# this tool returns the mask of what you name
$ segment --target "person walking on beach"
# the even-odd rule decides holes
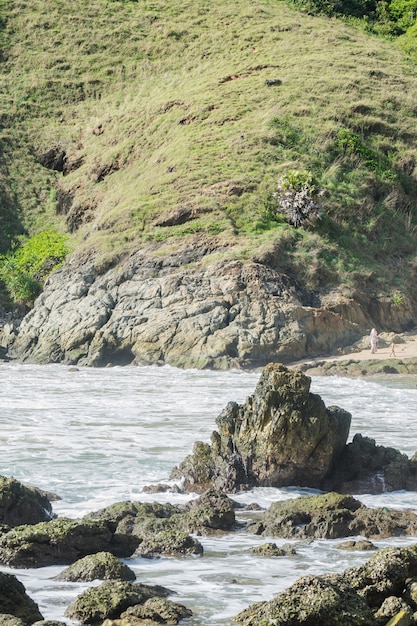
[[[395,343],[393,340],[390,346],[391,351],[390,353],[390,357],[396,357],[395,350]]]
[[[371,332],[370,333],[370,337],[371,353],[373,354],[377,352],[377,346],[378,336],[377,332],[375,328],[372,328]]]

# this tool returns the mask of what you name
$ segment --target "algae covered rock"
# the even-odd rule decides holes
[[[290,587],[277,595],[268,602],[260,602],[250,606],[235,617],[235,621],[247,626],[389,626],[411,624],[415,604],[410,594],[409,584],[417,576],[417,544],[405,548],[387,548],[376,553],[362,566],[350,568],[343,573],[317,576],[307,576],[299,579]]]
[[[346,444],[351,421],[351,414],[337,407],[326,408],[322,400],[318,395],[310,393],[311,379],[298,370],[290,370],[281,364],[271,363],[264,368],[254,394],[242,405],[230,402],[215,421],[219,429],[211,435],[211,449],[202,443],[194,447],[194,453],[173,470],[172,477],[184,479],[184,489],[191,491],[201,491],[211,481],[214,486],[227,492],[233,492],[244,486],[277,486],[296,485],[320,488]]]
[[[25,524],[36,524],[43,521],[51,520],[53,516],[51,504],[46,494],[35,488],[26,486],[13,478],[8,478],[0,475],[0,523],[8,526],[13,527]]]
[[[336,575],[319,576],[308,576],[301,578],[288,589],[279,594],[269,602],[260,602],[251,606],[240,613],[235,617],[235,621],[245,626],[301,626],[336,626],[342,624],[346,626],[376,626],[373,614],[363,598],[345,583],[342,576]]]
[[[142,620],[149,620],[157,624],[175,625],[182,619],[187,618],[192,616],[192,611],[181,605],[165,598],[153,597],[144,602],[144,604],[138,605],[128,608],[125,612],[121,614],[121,619],[129,622],[129,618],[133,617]]]
[[[61,518],[30,526],[19,526],[0,537],[0,560],[3,564],[13,567],[41,567],[56,564],[70,564],[87,555],[102,551],[111,551],[113,534],[104,521],[72,520],[65,518]]]
[[[79,596],[70,604],[65,613],[67,618],[86,624],[99,624],[106,619],[118,619],[124,611],[133,606],[143,604],[147,600],[154,597],[166,597],[172,593],[169,589],[159,586],[154,586],[137,583],[118,581],[105,581],[99,586],[88,589]]]
[[[385,538],[395,536],[409,535],[413,536],[417,534],[417,516],[414,512],[405,510],[393,510],[385,508],[374,509],[366,507],[352,496],[330,492],[313,496],[302,496],[291,500],[279,501],[271,504],[270,508],[261,515],[259,519],[248,526],[248,531],[258,535],[288,538],[309,539],[333,539],[351,536],[360,535],[370,538]]]
[[[95,554],[89,555],[79,560],[61,572],[54,580],[68,581],[70,582],[81,581],[106,580],[115,580],[132,581],[136,579],[135,573],[125,564],[109,552],[99,552]]]
[[[8,617],[4,623],[8,623],[12,626],[17,626],[10,622],[10,615],[21,620],[25,626],[29,626],[39,620],[43,620],[43,617],[39,610],[38,606],[27,594],[24,585],[13,575],[1,572],[0,573],[0,609],[3,614],[7,614]]]

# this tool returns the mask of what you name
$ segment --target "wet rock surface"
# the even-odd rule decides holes
[[[414,622],[389,621],[411,617],[417,606],[413,600],[407,600],[407,581],[417,575],[417,545],[406,548],[389,548],[378,552],[364,565],[346,570],[344,573],[318,576],[307,576],[299,579],[290,588],[279,594],[269,602],[260,602],[249,607],[236,616],[235,621],[246,626],[298,626],[302,624],[308,626],[336,626],[341,624],[348,626],[371,626],[408,623]]]
[[[258,520],[249,525],[248,532],[263,536],[304,539],[334,539],[359,535],[371,539],[378,539],[397,536],[417,536],[417,515],[412,511],[381,508],[370,509],[351,496],[331,492],[325,494],[313,496],[303,496],[295,499],[275,502],[270,507]]]
[[[99,552],[92,555],[89,555],[77,561],[72,565],[62,571],[54,580],[58,580],[71,582],[82,581],[105,580],[113,580],[134,581],[136,576],[132,569],[109,552]]]
[[[70,604],[65,613],[65,616],[82,624],[100,624],[106,619],[117,619],[130,607],[143,604],[148,600],[155,597],[160,597],[165,598],[172,593],[169,589],[159,586],[143,585],[145,584],[117,581],[105,581],[98,586],[88,589],[79,596]]]
[[[6,525],[12,527],[24,524],[36,524],[39,522],[51,520],[53,516],[51,503],[47,495],[35,488],[26,486],[20,482],[11,477],[0,476],[0,524]]]
[[[39,620],[44,620],[37,605],[27,594],[24,585],[13,575],[2,572],[0,572],[0,612],[9,616],[4,622],[9,624],[9,626],[17,626],[14,620],[10,621],[10,615],[16,619],[21,620],[24,626],[29,626]]]
[[[290,370],[280,364],[270,364],[263,369],[253,397],[249,397],[244,405],[229,403],[216,420],[218,430],[211,435],[211,446],[198,443],[194,449],[194,454],[173,471],[172,477],[184,479],[183,489],[195,491],[203,490],[211,481],[218,488],[228,492],[233,492],[243,487],[299,485],[320,488],[346,444],[351,420],[349,413],[337,407],[326,408],[320,397],[310,392],[311,379],[300,372]]]

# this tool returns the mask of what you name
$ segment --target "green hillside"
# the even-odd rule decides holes
[[[414,290],[417,225],[417,69],[415,49],[416,26],[403,18],[416,8],[416,2],[392,2],[393,8],[407,4],[408,12],[383,18],[381,2],[376,22],[334,16],[337,3],[240,0],[236,1],[110,0],[0,0],[1,15],[0,253],[6,254],[28,238],[46,231],[68,236],[65,243],[78,257],[92,256],[102,265],[145,244],[162,241],[161,254],[177,245],[178,239],[198,234],[213,241],[213,254],[257,259],[279,267],[310,292],[336,287],[376,289],[400,298]],[[322,190],[320,219],[297,228],[290,224],[276,194],[286,181],[289,192],[299,190],[307,180],[307,193]]]

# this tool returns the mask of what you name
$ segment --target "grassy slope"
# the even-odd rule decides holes
[[[171,0],[116,1],[106,0],[16,0],[8,5],[5,58],[2,65],[0,190],[3,212],[10,230],[33,233],[51,226],[63,232],[67,227],[65,217],[55,215],[56,186],[72,194],[81,224],[71,235],[76,251],[95,250],[104,256],[132,250],[146,242],[165,241],[171,249],[178,239],[197,232],[220,237],[233,246],[233,254],[246,258],[275,246],[282,266],[312,289],[343,283],[366,285],[368,280],[389,292],[411,288],[406,279],[414,267],[417,224],[416,142],[417,136],[417,66],[391,43],[371,37],[336,20],[303,15],[277,0],[227,2],[223,0],[175,2]],[[328,190],[323,223],[311,229],[295,231],[282,221],[267,218],[278,177],[291,168],[305,168],[313,172]],[[70,160],[82,159],[82,165],[66,176],[46,169],[37,162],[35,155],[55,145],[63,146]],[[380,164],[365,164],[358,154],[346,153],[336,139],[341,127],[355,131]],[[155,218],[181,208],[192,208],[194,218],[181,226],[154,227]],[[268,86],[265,81],[280,79],[280,86]]]

